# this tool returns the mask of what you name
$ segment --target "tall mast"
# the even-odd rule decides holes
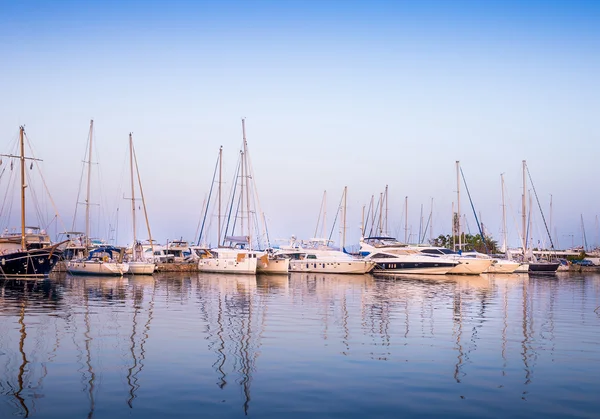
[[[522,161],[523,179],[523,183],[522,206],[522,231],[524,247],[524,255],[527,248],[527,224],[526,201],[527,188],[526,181],[526,161],[524,160]]]
[[[433,205],[434,199],[432,196],[431,200],[431,204],[429,222],[430,241],[431,243],[433,240]]]
[[[383,203],[384,194],[380,192],[379,214],[379,218],[378,222],[379,226],[379,235],[382,236],[383,236],[383,207],[384,201]]]
[[[405,229],[404,227],[405,232],[404,239],[404,243],[407,244],[408,242],[408,196],[405,196]]]
[[[25,232],[26,228],[25,215],[25,188],[27,187],[25,179],[25,167],[24,144],[24,128],[22,125],[20,128],[20,165],[21,187],[21,246],[23,250],[26,250],[26,245]]]
[[[364,238],[365,230],[365,206],[364,204],[362,208],[361,221],[361,238]]]
[[[553,215],[552,194],[550,194],[550,214],[549,227],[548,229],[551,235],[552,229],[552,221]]]
[[[505,252],[506,252],[508,248],[507,237],[506,216],[505,197],[504,174],[501,174],[501,185],[502,207],[502,217],[503,239],[503,247]]]
[[[460,200],[460,162],[456,161],[457,188],[457,203],[458,223],[457,230],[458,236],[458,246],[459,252],[462,248],[461,225],[461,221]]]
[[[144,195],[141,181],[141,177],[139,171],[139,167],[137,162],[137,158],[135,152],[135,150],[132,143],[131,148],[133,155],[134,162],[136,169],[137,176],[142,202],[144,213],[147,229],[150,245],[152,250],[152,254],[154,254],[154,249],[152,236],[148,218]]]
[[[417,244],[421,243],[421,238],[423,234],[423,204],[421,204],[420,220],[419,229],[419,233],[418,242]]]
[[[327,213],[326,196],[326,191],[324,191],[323,202],[323,219],[322,230],[321,234],[322,238],[325,238],[327,229],[326,228],[326,217]],[[328,244],[327,242],[326,245]]]
[[[341,248],[342,252],[345,246],[346,234],[346,220],[347,200],[347,186],[345,186],[344,189],[343,213],[342,224],[343,222],[342,235],[342,240],[341,244],[342,250]]]
[[[85,225],[86,247],[89,247],[90,241],[90,201],[91,179],[92,150],[93,140],[93,120],[90,120],[89,139],[88,162],[87,186],[86,199],[85,204],[86,202],[86,218]]]
[[[219,168],[218,191],[218,239],[217,243],[218,243],[217,247],[221,246],[221,204],[222,198],[221,200],[222,186],[222,151],[224,147],[220,146],[219,153]]]
[[[251,251],[252,247],[252,226],[250,210],[250,205],[249,182],[249,171],[247,157],[247,144],[245,128],[245,120],[246,119],[242,118],[243,144],[244,153],[243,158],[245,161],[244,168],[246,179],[246,203],[248,228],[249,248]]]
[[[373,231],[374,228],[375,230],[375,212],[374,199],[374,195],[372,195],[371,200],[371,210],[372,208],[371,215],[371,230],[369,231]],[[376,235],[376,230],[375,233]]]
[[[132,213],[133,235],[133,242],[132,249],[133,259],[136,260],[136,253],[135,255],[137,239],[136,230],[135,198],[134,178],[133,161],[133,148],[132,133],[129,133],[129,140],[130,162],[131,186],[131,201]]]
[[[385,190],[385,202],[386,206],[385,211],[385,231],[386,237],[389,233],[388,224],[388,185],[386,185]]]

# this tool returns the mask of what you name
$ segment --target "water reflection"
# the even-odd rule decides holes
[[[201,406],[213,415],[228,416],[274,413],[276,403],[280,413],[303,400],[306,394],[325,411],[337,397],[343,405],[372,409],[398,399],[387,396],[385,403],[371,392],[372,403],[346,398],[367,383],[382,396],[391,395],[389,388],[410,393],[423,409],[431,396],[481,399],[499,409],[509,409],[512,394],[525,401],[552,399],[552,395],[540,392],[561,365],[569,365],[576,379],[594,383],[591,371],[600,366],[598,316],[596,309],[600,304],[600,276],[559,276],[553,279],[522,276],[411,276],[376,278],[369,275],[332,275],[297,273],[285,276],[173,275],[121,278],[63,276],[45,280],[0,280],[0,416],[34,417],[61,405],[61,417],[94,417],[101,410],[115,417],[145,414],[148,405],[156,409],[171,403],[165,414],[190,414]],[[577,386],[581,398],[591,397],[595,386],[583,389]],[[512,389],[504,393],[484,393],[483,388]]]

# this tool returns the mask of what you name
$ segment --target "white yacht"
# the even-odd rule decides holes
[[[290,260],[283,255],[276,252],[272,249],[268,249],[262,252],[256,252],[259,254],[257,264],[257,273],[262,274],[287,274],[290,269]]]
[[[168,241],[166,248],[166,253],[173,255],[174,262],[181,263],[193,262],[197,262],[199,258],[199,255],[196,251],[197,246],[191,246],[187,241],[181,240],[176,240],[172,241]]]
[[[463,252],[461,256],[464,257],[472,257],[478,259],[491,259],[492,263],[487,270],[482,273],[505,274],[509,274],[513,273],[518,269],[521,264],[518,262],[506,259],[498,258],[494,258],[488,255],[481,253],[473,251],[474,252]]]
[[[361,239],[360,246],[361,254],[366,255],[378,252],[382,252],[394,255],[414,255],[419,254],[423,256],[435,256],[444,260],[456,262],[455,266],[446,272],[448,274],[468,274],[477,275],[482,273],[488,269],[493,263],[493,259],[479,259],[462,255],[445,248],[430,246],[409,246],[399,242],[394,237],[369,237]]]
[[[375,267],[375,262],[355,258],[347,253],[324,246],[318,246],[319,240],[314,239],[309,242],[309,247],[303,247],[302,245],[295,243],[295,237],[289,245],[284,247],[276,253],[290,259],[290,272],[326,273],[351,274],[363,274],[371,272]]]
[[[241,248],[224,248],[205,249],[198,263],[198,268],[200,272],[218,273],[245,274],[255,275],[257,271],[257,252],[251,251]]]
[[[110,246],[100,246],[90,250],[87,258],[82,254],[67,262],[66,268],[69,273],[77,275],[98,275],[121,276],[129,271],[129,264],[123,262],[123,249]]]
[[[435,247],[420,247],[418,246],[413,248],[417,250],[422,254],[435,255],[451,260],[459,262],[455,267],[448,271],[448,274],[469,275],[478,275],[486,271],[493,263],[493,258],[478,258],[470,256],[465,256],[460,253],[457,253],[445,248]]]
[[[452,269],[459,264],[459,262],[432,255],[423,255],[407,250],[406,253],[401,253],[397,250],[393,251],[379,251],[372,253],[365,257],[365,260],[375,262],[375,266],[374,273],[381,274],[415,274],[442,275],[446,274]]]

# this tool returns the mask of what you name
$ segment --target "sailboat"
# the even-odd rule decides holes
[[[253,222],[253,216],[261,212],[256,210],[254,203],[258,201],[255,184],[250,181],[253,177],[248,151],[244,119],[242,119],[242,126],[243,144],[241,149],[238,169],[232,191],[227,222],[222,224],[221,212],[222,174],[222,146],[219,151],[218,165],[215,170],[219,169],[218,190],[218,234],[219,246],[214,249],[204,249],[197,268],[202,272],[255,274],[259,273],[276,274],[287,273],[289,269],[289,260],[270,250],[267,243],[267,250],[257,250],[253,248]],[[224,224],[225,229],[224,238],[221,242],[221,230]],[[239,226],[238,235],[234,234],[239,219]],[[262,222],[264,231],[264,218],[263,214]],[[205,210],[208,211],[208,203]]]
[[[494,262],[488,269],[485,273],[502,274],[510,274],[515,272],[519,267],[520,263],[513,261],[509,259],[494,259]],[[505,192],[504,183],[504,176],[505,175],[501,174],[502,202],[502,207],[503,211],[502,215],[503,237],[503,252],[507,253],[506,252],[508,240],[507,236],[506,217],[505,197],[504,190]]]
[[[19,133],[20,154],[18,156],[10,154],[2,154],[1,156],[19,159],[20,163],[21,230],[19,235],[3,235],[0,239],[0,277],[44,277],[49,274],[62,255],[62,251],[58,248],[62,243],[52,245],[47,235],[41,231],[36,234],[31,228],[26,227],[25,204],[25,190],[27,186],[26,182],[25,169],[26,160],[38,161],[38,159],[25,157],[24,152],[24,127],[21,125]]]
[[[527,272],[530,274],[552,274],[556,272],[560,266],[560,262],[538,261],[532,252],[528,252],[527,243],[527,221],[526,202],[527,188],[526,173],[528,173],[527,165],[525,160],[522,161],[523,169],[523,184],[522,207],[523,248],[523,255],[524,265],[527,266]],[[552,249],[554,247],[550,233],[547,230]],[[518,269],[514,272],[522,272],[523,265]],[[533,190],[535,194],[535,188],[532,183]]]
[[[93,247],[90,238],[90,206],[92,151],[93,133],[93,119],[90,123],[88,150],[89,151],[87,165],[88,163],[87,180],[87,188],[85,204],[86,208],[85,220],[86,228],[82,250],[77,253],[75,257],[67,262],[66,267],[67,271],[72,274],[85,275],[89,274],[94,275],[100,275],[121,276],[129,271],[129,265],[123,261],[124,250],[113,246],[103,245]]]
[[[134,172],[134,161],[138,180],[139,187],[144,211],[145,219],[151,247],[153,242],[150,229],[143,192],[141,183],[141,179],[133,145],[132,135],[130,132],[129,137],[130,167],[131,181],[131,194],[133,235],[132,258],[128,261],[129,269],[129,273],[134,274],[139,274],[152,275],[156,268],[156,264],[145,259],[142,244],[137,241],[136,232],[135,201]]]
[[[218,161],[219,172],[218,185],[218,239],[219,247],[211,249],[203,249],[203,252],[198,263],[198,268],[199,272],[218,273],[247,274],[256,275],[257,261],[257,257],[256,253],[251,251],[251,236],[226,236],[223,243],[228,242],[230,246],[221,246],[221,213],[222,171],[222,147],[220,147]],[[240,171],[236,176],[240,178],[242,192],[244,188],[243,150],[241,153]],[[232,201],[231,210],[233,210],[233,205],[235,194],[232,194]],[[208,203],[205,210],[208,213]],[[238,182],[234,182],[235,188]],[[249,221],[248,217],[248,224],[250,229]],[[198,242],[200,243],[201,237]]]

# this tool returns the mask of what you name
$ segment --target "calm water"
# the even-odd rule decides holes
[[[243,417],[302,418],[307,416],[345,418],[420,416],[425,417],[567,417],[597,417],[600,413],[600,302],[600,275],[561,274],[549,279],[517,275],[501,276],[380,279],[369,276],[295,274],[281,277],[160,274],[154,277],[108,278],[58,277],[45,280],[0,280],[0,417],[63,418],[134,418]]]

